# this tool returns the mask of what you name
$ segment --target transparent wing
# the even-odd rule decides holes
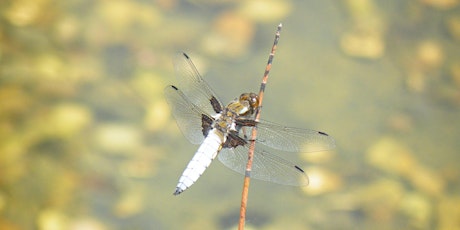
[[[307,174],[298,166],[284,159],[270,153],[264,150],[259,150],[255,149],[251,174],[251,178],[262,180],[279,184],[297,186],[301,186],[308,185],[309,181]],[[248,147],[239,146],[235,148],[225,148],[219,153],[218,158],[225,166],[239,173],[244,175],[246,167],[248,155]]]
[[[175,72],[178,88],[182,90],[182,91],[190,102],[200,108],[208,114],[214,115],[219,112],[215,111],[220,108],[222,111],[222,104],[216,96],[210,87],[203,79],[200,75],[198,71],[189,57],[184,53],[178,53],[173,60]]]
[[[200,144],[204,140],[204,136],[202,130],[202,114],[208,115],[205,112],[189,101],[182,91],[175,86],[169,85],[164,89],[165,97],[167,101],[171,108],[173,116],[174,116],[179,127],[183,134],[191,143],[196,144]]]
[[[313,130],[288,127],[262,120],[257,125],[257,136],[256,141],[271,148],[289,152],[312,152],[329,150],[335,148],[335,142],[333,138],[327,134],[323,132]]]

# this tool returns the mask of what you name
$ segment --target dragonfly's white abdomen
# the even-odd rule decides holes
[[[222,145],[225,141],[225,139],[221,132],[216,129],[212,129],[208,134],[187,166],[179,180],[174,195],[177,195],[181,193],[193,184],[201,175],[211,163],[213,159],[217,156],[217,154],[220,150]]]

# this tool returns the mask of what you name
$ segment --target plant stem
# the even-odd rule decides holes
[[[240,217],[239,221],[238,230],[244,230],[247,203],[250,180],[251,173],[255,147],[255,142],[257,135],[257,125],[252,128],[251,142],[249,148],[248,159],[246,167],[244,182],[243,186],[241,203],[240,212]],[[267,64],[261,84],[259,93],[258,98],[259,96],[259,104],[255,114],[255,123],[259,122],[265,88],[268,78],[272,63],[280,36],[280,33],[282,26],[281,22],[277,28],[274,41],[268,60]]]

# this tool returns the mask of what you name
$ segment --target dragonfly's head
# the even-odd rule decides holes
[[[257,94],[253,93],[242,93],[239,98],[239,102],[243,105],[247,106],[248,110],[243,114],[240,115],[248,116],[253,115],[256,110],[258,107],[259,103],[259,99]]]

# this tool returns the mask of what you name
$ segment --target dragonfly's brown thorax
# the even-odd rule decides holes
[[[254,93],[242,93],[238,99],[233,101],[226,106],[227,110],[240,116],[248,117],[253,115],[258,107],[259,101],[258,95]]]
[[[246,140],[238,136],[239,129],[236,120],[243,118],[244,120],[251,119],[258,107],[259,102],[258,95],[254,93],[242,93],[240,97],[232,101],[217,115],[213,117],[214,119],[204,115],[202,117],[202,122],[203,134],[206,136],[211,129],[215,128],[219,130],[222,135],[224,142],[223,147],[234,147],[246,144]]]
[[[257,108],[258,104],[258,96],[253,93],[243,93],[239,98],[232,101],[225,107],[220,115],[216,120],[216,128],[220,129],[221,131],[225,133],[228,131],[237,131],[235,124],[235,120],[239,117],[244,117],[248,118],[252,116],[255,112]]]

